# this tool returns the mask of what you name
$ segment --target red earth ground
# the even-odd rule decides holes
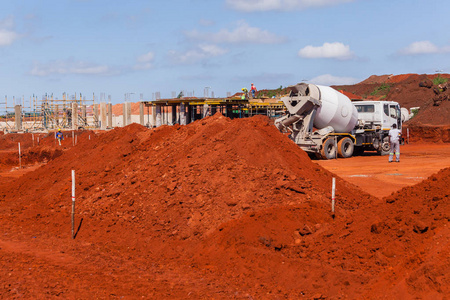
[[[402,163],[387,164],[387,157],[368,156],[327,162],[312,162],[307,155],[263,117],[232,120],[218,114],[185,126],[165,126],[151,130],[135,124],[100,134],[86,132],[79,135],[77,145],[73,146],[69,138],[62,147],[55,145],[52,135],[41,142],[59,155],[45,159],[47,163],[33,166],[30,172],[10,171],[11,164],[0,175],[0,293],[3,298],[50,298],[87,299],[96,298],[159,299],[447,299],[450,295],[450,229],[450,169],[447,159],[437,166],[435,151],[448,154],[448,144],[412,144],[402,147]],[[374,174],[374,185],[382,191],[395,191],[395,186],[385,184],[377,171],[403,174],[390,176],[406,187],[386,197],[375,197],[374,186],[353,185],[344,166],[358,169],[358,174]],[[76,171],[76,191],[75,240],[71,237],[71,169]],[[337,177],[337,209],[334,218],[330,212],[331,177]],[[426,179],[414,185],[405,177],[421,164],[424,171],[413,173]],[[1,153],[14,151],[16,135],[5,135],[6,139],[14,138],[14,143]],[[33,151],[33,145],[23,151]],[[333,174],[318,164],[333,170]],[[24,173],[16,179],[16,172]]]

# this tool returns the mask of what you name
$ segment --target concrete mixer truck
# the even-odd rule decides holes
[[[287,111],[285,115],[275,120],[275,125],[281,132],[290,132],[290,138],[305,151],[319,158],[328,159],[339,157],[346,158],[350,157],[355,153],[361,153],[365,151],[376,151],[382,155],[388,154],[390,149],[388,138],[388,132],[393,124],[397,124],[397,128],[401,129],[402,124],[400,107],[398,103],[390,101],[363,101],[353,102],[343,94],[330,87],[303,83],[290,87],[290,94],[282,99]]]

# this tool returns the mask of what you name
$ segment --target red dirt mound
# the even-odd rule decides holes
[[[223,272],[198,267],[189,261],[198,242],[219,233],[224,223],[254,214],[271,222],[273,229],[277,222],[263,212],[274,207],[284,207],[285,211],[278,215],[279,220],[292,216],[291,227],[296,220],[303,220],[305,211],[317,207],[317,214],[306,221],[313,232],[320,230],[320,223],[330,223],[331,173],[312,163],[304,152],[261,116],[246,119],[232,120],[217,114],[186,126],[164,126],[152,131],[135,124],[99,135],[90,140],[81,139],[78,144],[44,166],[23,176],[8,186],[0,184],[0,199],[2,239],[8,239],[6,249],[15,248],[13,239],[25,244],[20,247],[27,247],[31,235],[34,249],[49,249],[66,257],[76,257],[75,261],[63,267],[41,252],[37,260],[40,277],[34,269],[0,274],[10,290],[20,290],[24,296],[32,297],[44,292],[68,297],[107,297],[113,294],[134,297],[149,295],[155,298],[186,298],[188,294],[194,298],[234,298],[237,290],[249,290],[248,285],[252,280],[235,281],[231,286],[226,280],[213,285]],[[338,217],[342,218],[375,199],[338,178],[337,183],[337,196],[339,200]],[[76,240],[69,244],[70,172],[76,170],[77,186],[77,222],[79,229]],[[11,256],[9,250],[0,251],[4,271],[29,262],[29,256]],[[268,281],[263,281],[277,296],[290,292]],[[255,263],[255,267],[273,264],[268,257],[261,256]],[[57,280],[58,285],[48,285],[48,279]],[[18,280],[28,273],[27,280]]]
[[[74,139],[72,139],[72,132],[63,132],[64,136],[60,146],[54,136],[54,132],[46,133],[37,133],[33,134],[29,133],[22,134],[12,133],[1,137],[3,138],[0,148],[0,170],[10,169],[10,168],[19,166],[18,147],[19,141],[21,145],[21,162],[22,166],[38,163],[45,163],[50,160],[54,159],[62,154],[66,150],[72,147],[74,143],[86,139],[95,138],[95,133],[91,131],[74,131]]]
[[[445,101],[441,102],[438,106],[434,105],[434,101],[430,100],[421,107],[418,112],[417,115],[410,120],[406,124],[413,126],[425,126],[429,125],[440,126],[446,126],[450,125],[450,101]]]
[[[420,184],[406,188],[386,198],[384,202],[377,201],[344,218],[332,221],[327,212],[327,207],[312,203],[305,203],[295,207],[275,207],[249,214],[240,219],[226,223],[194,250],[193,264],[208,270],[233,286],[245,282],[245,295],[273,298],[283,296],[289,298],[325,299],[332,297],[374,299],[385,298],[408,299],[443,299],[450,294],[450,243],[450,213],[450,167],[432,176]]]
[[[16,134],[12,133],[14,134],[4,134],[0,135],[0,150],[14,150],[18,149],[18,143],[22,144],[21,145],[21,149],[24,149],[32,146],[32,134],[30,133]]]
[[[100,135],[93,141],[81,140],[79,144],[51,163],[30,174],[31,179],[23,177],[23,185],[31,184],[27,190],[30,195],[34,195],[33,186],[34,178],[46,174],[41,183],[67,189],[67,182],[61,179],[70,175],[70,170],[75,169],[79,178],[81,209],[88,215],[120,206],[123,214],[135,221],[145,219],[145,211],[123,208],[124,204],[144,206],[146,197],[157,200],[152,205],[158,212],[159,219],[170,213],[170,225],[164,229],[184,239],[204,234],[232,216],[240,216],[248,210],[258,209],[276,204],[301,202],[311,197],[329,203],[331,174],[311,162],[307,155],[270,125],[267,119],[260,117],[233,121],[218,114],[185,127],[166,126],[150,132],[140,125],[135,124]],[[354,207],[370,196],[356,197],[352,186],[338,180],[338,196],[345,200],[341,206],[348,208]],[[63,194],[57,192],[42,198],[51,202],[62,198]],[[190,206],[203,208],[201,216],[194,214]],[[192,226],[184,220],[195,220],[198,224]]]
[[[415,123],[410,124],[409,122],[404,126],[403,130],[403,135],[406,140],[407,134],[407,128],[409,128],[410,143],[450,143],[450,126],[443,126],[421,125],[415,125]]]

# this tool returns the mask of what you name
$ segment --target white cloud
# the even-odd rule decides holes
[[[196,30],[185,33],[188,38],[196,40],[200,40],[207,41],[213,43],[244,43],[267,44],[271,44],[284,42],[286,39],[268,31],[256,27],[252,27],[248,25],[245,21],[240,21],[234,30],[230,31],[226,29],[223,29],[216,33],[200,32],[196,31]]]
[[[350,77],[339,77],[328,74],[324,74],[311,79],[312,80],[308,80],[308,84],[309,83],[328,86],[333,85],[351,85],[356,83],[360,81],[360,80]]]
[[[153,52],[149,52],[142,55],[141,55],[137,58],[137,62],[134,67],[135,70],[145,70],[149,69],[153,67],[153,63],[154,59],[155,56]]]
[[[427,54],[446,53],[450,52],[450,46],[439,47],[433,44],[432,42],[428,41],[418,41],[412,43],[405,48],[399,51],[400,54],[405,55],[412,55]]]
[[[199,22],[200,25],[205,27],[209,27],[214,25],[216,23],[212,20],[206,19],[200,19]]]
[[[314,7],[321,7],[341,4],[356,1],[354,0],[226,0],[227,5],[231,8],[235,10],[247,12],[264,11],[283,11],[302,10]]]
[[[355,56],[351,50],[350,51],[350,46],[344,44],[339,42],[335,42],[333,43],[325,43],[321,46],[317,47],[309,45],[301,49],[298,53],[299,56],[305,58],[329,58],[342,60],[346,60],[354,58]]]
[[[9,17],[2,20],[0,20],[0,46],[8,46],[12,44],[13,42],[19,38],[19,34],[13,30],[14,24],[14,22],[13,17]]]
[[[114,73],[111,68],[105,65],[98,65],[80,61],[74,61],[71,59],[63,61],[62,60],[49,62],[44,64],[37,62],[34,63],[32,68],[30,74],[34,76],[48,76],[54,74],[65,75],[69,74],[90,75],[111,75]]]
[[[220,56],[225,54],[229,51],[215,45],[207,44],[203,44],[205,45],[200,45],[195,48],[183,53],[178,52],[174,50],[169,51],[169,55],[174,63],[179,64],[192,64],[209,58],[214,57]]]

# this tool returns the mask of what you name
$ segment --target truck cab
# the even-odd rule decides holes
[[[389,151],[389,143],[388,134],[393,124],[397,124],[397,128],[401,130],[402,126],[401,111],[400,106],[397,102],[389,101],[353,101],[353,104],[356,108],[358,112],[358,122],[352,133],[355,137],[355,150],[360,153],[366,150],[370,151],[374,150],[382,155],[386,155]]]
[[[397,124],[397,128],[401,129],[402,124],[401,119],[401,110],[399,105],[397,102],[389,101],[360,101],[356,102],[354,101],[353,103],[356,108],[358,112],[358,123],[357,127],[367,129],[380,129],[389,130],[393,124]]]

